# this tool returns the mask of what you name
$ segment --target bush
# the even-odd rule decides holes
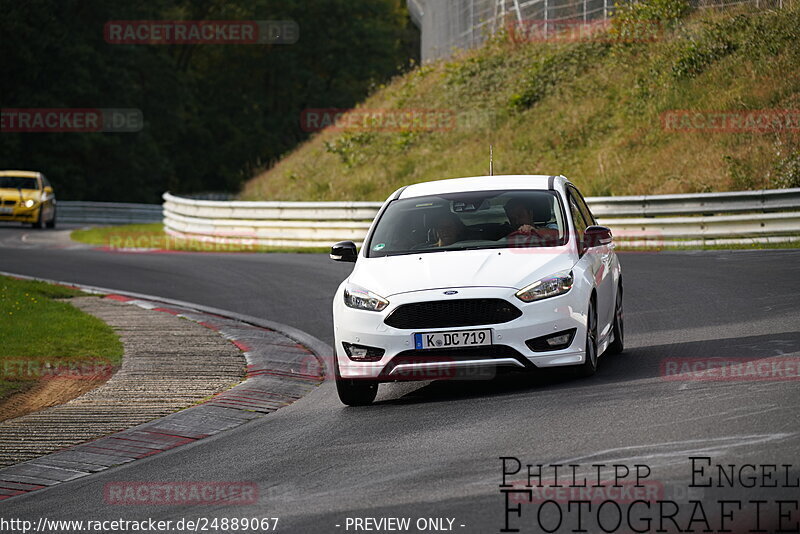
[[[771,182],[772,186],[778,188],[793,188],[800,187],[800,151],[796,151],[777,163],[775,169]]]
[[[569,48],[557,50],[547,55],[533,66],[527,73],[520,92],[511,95],[510,104],[512,108],[523,109],[531,107],[550,93],[560,82],[572,79],[588,70],[595,65],[597,60],[606,54],[609,48],[608,43],[588,42],[578,44]]]

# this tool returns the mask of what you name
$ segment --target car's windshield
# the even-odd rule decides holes
[[[486,191],[454,193],[397,200],[389,204],[380,218],[368,245],[367,257],[454,250],[523,247],[550,247],[563,245],[566,241],[567,232],[560,201],[554,191],[515,190],[511,191]]]
[[[35,190],[38,189],[38,184],[36,178],[15,176],[0,176],[0,188],[21,189],[31,189]]]

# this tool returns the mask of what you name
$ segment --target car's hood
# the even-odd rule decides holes
[[[7,200],[11,200],[20,201],[20,190],[13,188],[0,188],[0,198]],[[37,190],[21,189],[21,197],[23,201],[28,199],[39,200],[41,196],[41,192]]]
[[[491,286],[496,287],[507,287],[519,289],[541,278],[559,271],[570,269],[575,264],[566,246],[552,249],[497,249],[442,252],[359,259],[349,279],[353,283],[385,297],[401,293],[439,288]]]

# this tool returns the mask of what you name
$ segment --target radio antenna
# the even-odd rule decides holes
[[[490,144],[490,154],[489,171],[489,175],[493,177],[493,146],[494,145]]]

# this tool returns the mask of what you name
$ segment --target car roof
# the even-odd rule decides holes
[[[481,176],[450,179],[426,182],[410,185],[398,191],[392,196],[401,199],[458,192],[496,190],[546,190],[557,186],[562,187],[567,181],[565,177],[558,175],[497,175],[493,176]]]
[[[42,173],[34,171],[12,170],[0,170],[0,176],[28,177],[31,178],[39,178]]]

